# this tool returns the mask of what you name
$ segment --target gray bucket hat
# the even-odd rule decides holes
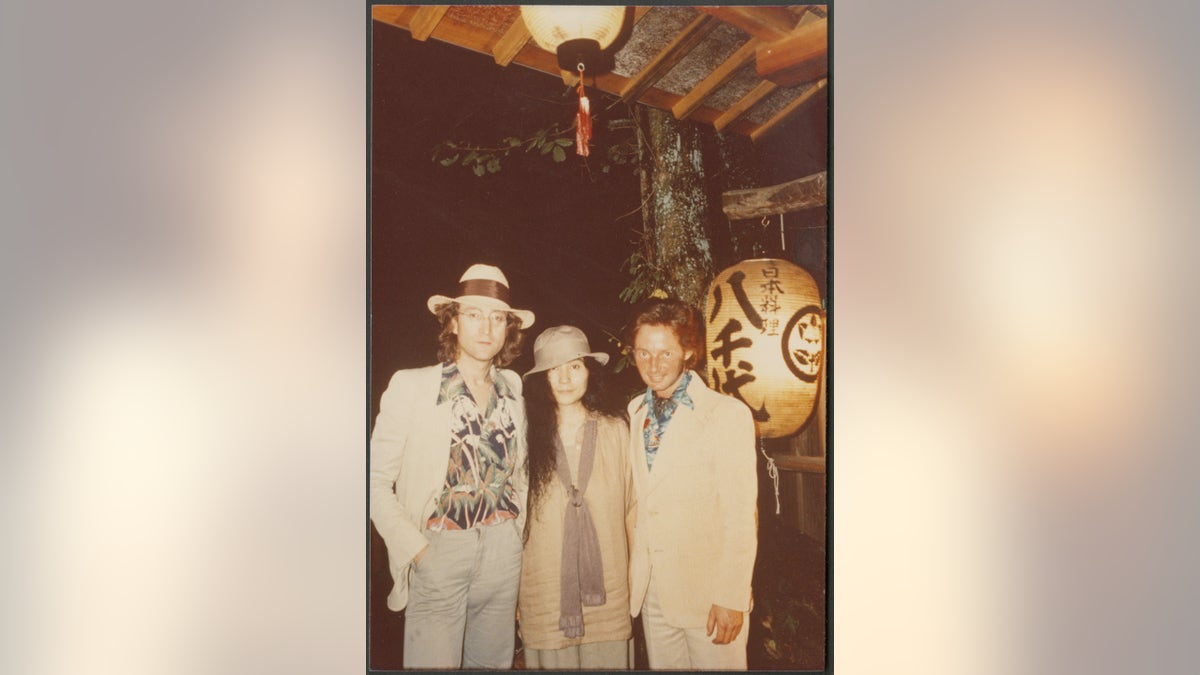
[[[578,328],[567,325],[548,327],[536,338],[533,348],[535,365],[524,377],[553,368],[578,358],[589,357],[596,359],[603,366],[609,361],[609,355],[602,352],[591,352],[587,336]]]

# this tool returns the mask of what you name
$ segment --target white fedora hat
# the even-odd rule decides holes
[[[486,310],[500,310],[512,313],[520,319],[522,329],[528,328],[534,323],[535,317],[532,311],[512,308],[509,303],[510,292],[508,282],[504,274],[498,267],[481,264],[474,264],[469,267],[460,278],[457,298],[435,294],[428,299],[427,306],[431,312],[436,314],[440,305],[455,302],[474,305]]]
[[[596,359],[602,366],[609,362],[609,355],[602,352],[590,352],[590,346],[587,337],[580,329],[573,326],[564,325],[547,328],[535,340],[533,348],[535,366],[522,377],[553,368],[579,358],[588,357]]]

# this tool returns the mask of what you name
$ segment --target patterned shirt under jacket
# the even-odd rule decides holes
[[[657,397],[651,388],[647,388],[642,405],[648,407],[647,415],[643,424],[643,436],[647,466],[651,469],[667,425],[679,404],[685,405],[690,409],[694,409],[694,403],[688,393],[687,389],[692,377],[691,371],[685,371],[672,396],[665,398]]]
[[[444,487],[428,525],[431,530],[454,530],[490,525],[509,519],[515,519],[520,512],[511,478],[516,467],[517,429],[509,407],[517,399],[504,380],[491,368],[492,394],[485,410],[480,409],[455,363],[446,363],[443,368],[438,404],[451,401],[450,455]]]

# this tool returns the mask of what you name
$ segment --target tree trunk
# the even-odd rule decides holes
[[[651,244],[647,249],[657,288],[670,295],[698,307],[703,306],[705,292],[714,275],[712,255],[705,226],[705,217],[711,205],[705,188],[705,172],[700,131],[695,123],[677,121],[668,111],[650,108],[646,110],[647,134],[642,147],[643,183],[643,189],[651,191],[643,214],[647,216],[645,232]]]

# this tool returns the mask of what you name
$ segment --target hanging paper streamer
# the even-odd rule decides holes
[[[579,105],[576,122],[576,151],[578,155],[585,157],[589,155],[588,145],[592,136],[592,126],[590,114],[590,102],[585,92],[584,81],[584,67],[581,62],[578,66],[580,77],[578,85]]]

